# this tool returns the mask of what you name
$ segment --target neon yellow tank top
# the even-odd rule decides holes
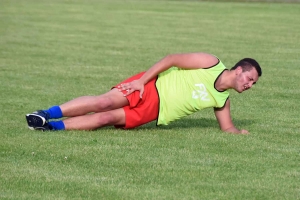
[[[157,122],[157,125],[167,125],[171,122],[178,119],[189,115],[197,111],[205,108],[214,107],[218,108],[223,107],[229,95],[229,91],[219,91],[215,89],[214,85],[218,77],[227,69],[220,60],[217,65],[204,69],[190,69],[190,70],[173,67],[159,74],[156,83],[160,101],[159,114]]]

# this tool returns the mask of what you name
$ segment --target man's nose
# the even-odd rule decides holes
[[[251,83],[248,83],[249,88],[251,88],[253,86],[253,82],[249,82]]]

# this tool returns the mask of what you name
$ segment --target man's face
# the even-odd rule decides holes
[[[241,67],[237,67],[239,68],[236,68],[236,77],[235,90],[240,93],[241,93],[251,88],[258,80],[258,74],[255,68],[253,68],[249,71],[242,72],[242,68]]]

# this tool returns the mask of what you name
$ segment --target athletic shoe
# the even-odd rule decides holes
[[[42,110],[37,110],[39,111],[36,111],[30,114],[26,114],[26,118],[28,125],[31,129],[35,129],[37,127],[43,127],[46,123],[47,125],[47,122],[49,118],[49,114]]]
[[[46,122],[43,126],[39,127],[32,127],[28,126],[28,128],[32,130],[47,131],[54,131],[53,127],[48,123]]]

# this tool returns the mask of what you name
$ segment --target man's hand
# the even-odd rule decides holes
[[[229,128],[223,131],[225,132],[237,134],[249,134],[249,132],[248,131],[243,129],[241,130],[238,129],[234,127],[230,127],[232,128]]]
[[[231,133],[240,134],[248,134],[250,133],[246,130],[240,130],[235,127],[231,119],[230,112],[230,101],[228,98],[225,104],[222,108],[216,108],[214,109],[215,113],[215,115],[219,123],[220,127],[222,131]]]
[[[243,129],[239,132],[242,134],[251,134],[246,130]]]
[[[126,96],[127,96],[135,91],[140,91],[140,97],[141,99],[144,92],[144,84],[139,80],[135,80],[133,81],[128,83],[124,83],[120,85],[117,87],[119,91],[126,91],[128,92],[123,95]]]

